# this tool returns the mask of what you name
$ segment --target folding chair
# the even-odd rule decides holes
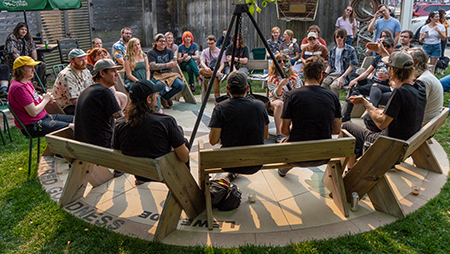
[[[78,39],[70,38],[64,38],[66,39],[57,40],[59,51],[61,63],[62,64],[66,63],[66,64],[70,63],[69,59],[68,58],[68,54],[71,50],[75,48],[79,48],[79,46]]]
[[[24,130],[26,135],[25,134],[26,138],[30,140],[29,149],[29,161],[28,176],[30,176],[31,172],[31,163],[32,155],[33,139],[34,139],[31,135],[27,130],[25,126],[22,122],[17,116],[11,108],[9,104],[8,103],[8,108],[14,117],[19,123]],[[37,137],[38,142],[37,143],[37,163],[39,163],[40,159],[40,137]]]
[[[58,64],[53,66],[52,69],[55,76],[55,80],[57,77],[57,76],[59,73],[60,72],[69,64],[65,63],[63,64]]]
[[[4,105],[3,101],[0,100],[0,111],[3,115],[3,129],[6,135],[6,133],[8,133],[11,143],[13,142],[12,139],[11,132],[10,134],[10,129],[6,113],[10,112],[6,105]],[[3,134],[0,130],[0,134],[4,145],[6,145],[5,139]]]

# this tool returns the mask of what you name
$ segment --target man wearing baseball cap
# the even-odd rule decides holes
[[[75,109],[75,105],[77,104],[77,100],[83,90],[93,84],[92,77],[90,72],[87,68],[87,53],[80,49],[72,49],[69,53],[70,64],[59,73],[54,84],[52,94],[55,99],[56,103],[63,109],[66,114],[70,115],[74,115]]]
[[[75,111],[75,120],[74,139],[80,141],[100,146],[110,148],[111,146],[114,120],[124,115],[115,97],[110,89],[117,83],[118,77],[117,69],[122,67],[114,64],[113,60],[107,59],[97,61],[94,67],[94,75],[93,79],[95,83],[82,91],[79,97]]]
[[[389,57],[382,58],[388,65],[388,74],[390,78],[393,91],[385,109],[379,109],[362,96],[353,96],[349,98],[353,104],[363,104],[366,108],[368,113],[381,132],[375,132],[349,122],[343,124],[342,128],[348,130],[356,139],[355,154],[357,158],[362,155],[362,149],[365,141],[372,143],[381,135],[399,139],[406,140],[421,129],[426,103],[426,92],[424,87],[414,82],[415,76],[414,60],[408,52],[402,50],[398,50],[391,53]],[[351,158],[348,164],[349,169],[353,166],[355,160]]]
[[[313,32],[309,32],[307,36],[308,42],[307,46],[304,47],[301,54],[301,60],[303,64],[305,63],[306,59],[307,59],[312,56],[320,56],[326,60],[328,60],[328,52],[327,48],[319,43],[317,33]]]
[[[218,103],[215,107],[209,125],[211,128],[209,135],[209,143],[213,145],[221,143],[223,147],[230,147],[250,145],[263,144],[264,140],[268,138],[268,127],[269,121],[267,111],[263,103],[246,97],[248,88],[247,75],[240,71],[233,71],[228,75],[227,84],[227,91],[231,94],[230,99]],[[262,166],[254,166],[250,167],[226,168],[222,170],[233,173],[237,173],[252,174],[257,172]],[[235,178],[235,175],[229,174],[231,180]]]
[[[154,83],[153,81],[141,80],[131,84],[129,93],[131,101],[128,106],[126,118],[119,119],[114,131],[113,148],[120,150],[123,154],[132,156],[150,158],[156,158],[164,155],[170,152],[173,148],[178,158],[186,164],[189,160],[189,151],[186,145],[187,141],[184,136],[176,121],[172,116],[156,113],[155,109],[157,105],[157,97],[164,86],[160,83]],[[136,176],[135,184],[139,185],[151,180],[140,176]],[[116,176],[119,173],[115,171]]]

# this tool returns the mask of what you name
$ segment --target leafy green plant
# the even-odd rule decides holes
[[[245,0],[245,2],[248,4],[250,4],[249,9],[250,14],[253,15],[255,11],[255,10],[259,13],[261,12],[261,8],[258,5],[255,0]],[[264,0],[261,4],[261,7],[265,8],[266,7],[268,3],[273,3],[275,4],[277,0]],[[240,2],[244,1],[244,0],[239,0],[239,2]],[[278,0],[279,1],[281,0]]]

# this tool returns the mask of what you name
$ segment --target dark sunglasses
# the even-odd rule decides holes
[[[383,44],[384,47],[389,49],[390,48],[393,46],[387,44]]]
[[[336,38],[342,38],[343,40],[344,36],[337,35]]]
[[[353,11],[351,9],[347,9],[345,10],[351,13]]]
[[[277,60],[277,61],[279,64],[283,62],[286,64],[290,61],[287,59],[283,59],[285,60]]]
[[[308,40],[316,40],[316,38],[312,37],[313,38],[308,38]]]

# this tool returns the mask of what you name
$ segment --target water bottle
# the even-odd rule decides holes
[[[48,49],[49,48],[48,41],[47,39],[45,42],[45,49]]]

